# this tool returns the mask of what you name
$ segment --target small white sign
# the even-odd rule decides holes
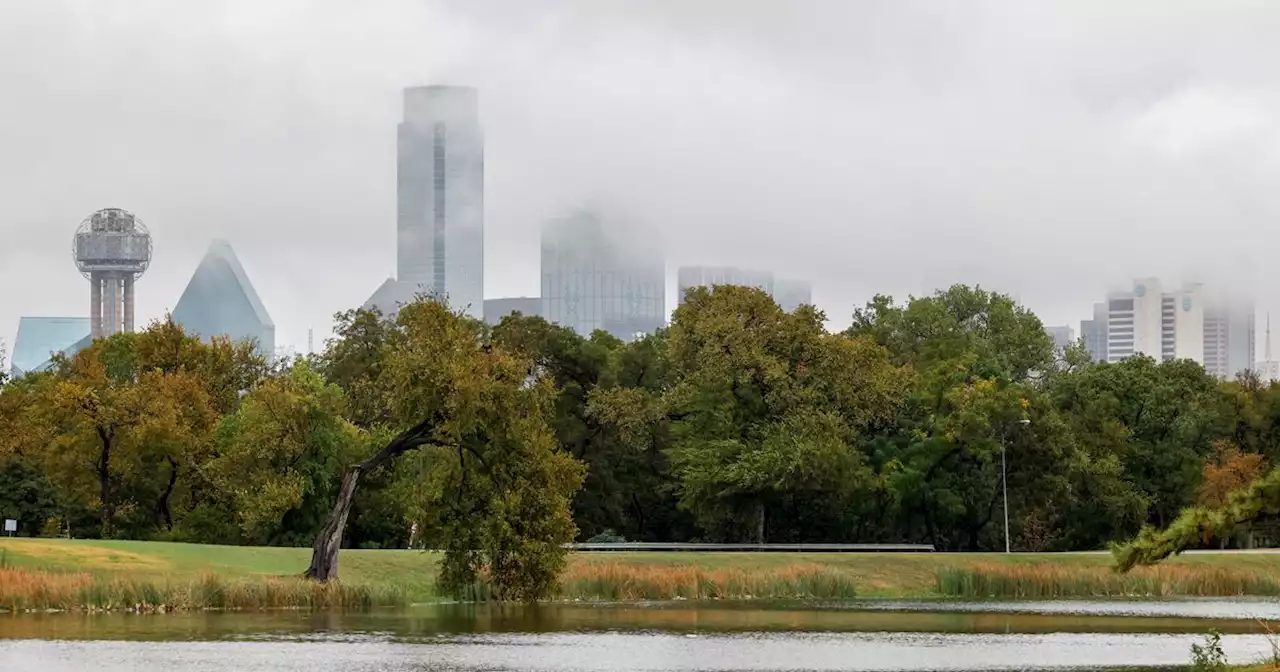
[[[4,531],[8,533],[12,533],[17,531],[17,525],[18,521],[13,519],[5,519],[4,524]]]

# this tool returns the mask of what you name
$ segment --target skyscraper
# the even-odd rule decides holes
[[[252,339],[256,344],[259,353],[268,358],[275,357],[275,331],[273,323],[244,269],[227,241],[217,240],[212,242],[174,308],[172,315],[174,321],[180,323],[187,333],[200,336],[206,340],[214,336],[225,336],[237,341]]]
[[[757,288],[772,296],[774,291],[774,278],[771,272],[747,270],[731,267],[692,266],[679,268],[677,274],[678,296],[678,305],[684,305],[686,290],[696,287],[713,287],[717,285],[737,285]]]
[[[773,298],[785,312],[791,312],[802,305],[812,305],[812,288],[810,283],[806,281],[782,279],[774,280]]]
[[[1204,325],[1204,364],[1207,372],[1225,380],[1233,379],[1241,372],[1254,368],[1256,331],[1255,310],[1252,301],[1241,298],[1231,298],[1219,295],[1215,295],[1208,298],[1205,310]]]
[[[1069,326],[1048,326],[1044,327],[1045,332],[1052,339],[1055,349],[1064,350],[1070,347],[1075,341],[1075,337],[1074,330]]]
[[[569,217],[549,222],[542,233],[541,282],[542,316],[549,321],[571,328],[581,335],[588,336],[595,330],[602,330],[628,341],[640,334],[651,333],[665,325],[665,263],[660,253],[633,245],[626,245],[612,237],[600,217],[591,212],[583,211]]]
[[[1107,303],[1096,306],[1094,320],[1082,322],[1087,347],[1095,357],[1104,356],[1106,361],[1116,362],[1136,354],[1145,354],[1159,360],[1190,359],[1203,365],[1207,373],[1225,379],[1233,378],[1242,371],[1254,368],[1254,309],[1251,301],[1232,297],[1220,292],[1209,292],[1199,283],[1189,283],[1177,290],[1165,292],[1157,278],[1136,279],[1130,291],[1109,293]],[[1098,340],[1100,332],[1106,332],[1105,351],[1100,353]],[[1105,306],[1105,315],[1099,310]]]
[[[483,319],[484,195],[483,139],[479,120],[478,95],[474,88],[453,86],[408,87],[404,92],[404,119],[398,126],[397,197],[397,281],[412,289],[392,293],[411,296],[419,292],[446,297],[451,307]]]
[[[1093,319],[1081,321],[1081,334],[1085,347],[1093,361],[1101,362],[1108,361],[1108,302],[1094,303],[1093,314]]]

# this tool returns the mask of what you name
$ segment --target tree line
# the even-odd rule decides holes
[[[900,303],[881,295],[856,311],[847,331],[827,331],[824,314],[809,305],[786,313],[763,291],[733,286],[691,290],[665,330],[627,343],[601,332],[585,337],[539,318],[512,314],[492,328],[426,298],[403,307],[393,320],[367,309],[344,312],[322,354],[269,364],[247,343],[196,339],[168,318],[139,331],[101,339],[72,357],[55,357],[53,369],[0,383],[0,516],[19,519],[21,534],[316,547],[311,575],[326,579],[336,573],[336,548],[446,548],[445,578],[454,585],[489,579],[504,596],[534,595],[547,589],[564,560],[559,545],[574,540],[928,543],[943,551],[1003,549],[1003,483],[1007,480],[1011,545],[1016,550],[1085,550],[1130,538],[1145,525],[1166,526],[1190,505],[1215,506],[1266,471],[1280,453],[1280,390],[1247,375],[1222,383],[1193,361],[1135,357],[1116,364],[1093,363],[1080,345],[1056,352],[1037,317],[1005,296],[959,285]]]

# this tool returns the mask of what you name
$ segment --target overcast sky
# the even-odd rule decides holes
[[[666,246],[670,277],[681,263],[734,264],[812,280],[815,300],[837,328],[877,291],[903,297],[955,282],[975,282],[1013,294],[1051,323],[1078,323],[1108,288],[1139,274],[1252,287],[1261,311],[1280,309],[1280,281],[1269,263],[1280,250],[1280,3],[1269,1],[1074,0],[1048,1],[788,0],[270,0],[6,0],[0,5],[0,331],[11,349],[19,315],[87,315],[89,290],[70,260],[71,233],[82,218],[100,207],[126,207],[144,220],[154,235],[155,262],[137,286],[140,325],[172,308],[211,237],[229,239],[277,324],[277,342],[304,350],[308,326],[327,336],[332,313],[361,303],[395,267],[395,129],[404,85],[451,83],[478,86],[486,137],[486,296],[537,294],[539,223],[588,201],[611,203]]]

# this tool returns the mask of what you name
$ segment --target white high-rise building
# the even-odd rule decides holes
[[[1159,360],[1188,359],[1201,363],[1209,374],[1226,379],[1252,367],[1254,348],[1253,303],[1208,293],[1199,283],[1189,283],[1176,290],[1165,291],[1157,278],[1136,279],[1131,290],[1109,294],[1104,316],[1096,307],[1094,319],[1081,324],[1099,332],[1104,324],[1106,361],[1117,362],[1136,354],[1144,354]],[[1097,348],[1090,346],[1091,352],[1098,352]]]
[[[397,176],[397,275],[383,284],[365,306],[376,306],[385,314],[394,314],[401,305],[420,295],[445,297],[451,307],[479,319],[483,318],[484,242],[484,144],[479,118],[477,90],[469,87],[451,86],[423,86],[404,89],[404,120],[398,125]]]
[[[1144,354],[1158,360],[1184,358],[1203,363],[1204,313],[1200,286],[1188,285],[1177,291],[1165,293],[1158,278],[1143,278],[1134,281],[1131,290],[1108,294],[1106,327],[1107,331],[1106,347],[1107,361],[1117,362],[1137,354]]]

